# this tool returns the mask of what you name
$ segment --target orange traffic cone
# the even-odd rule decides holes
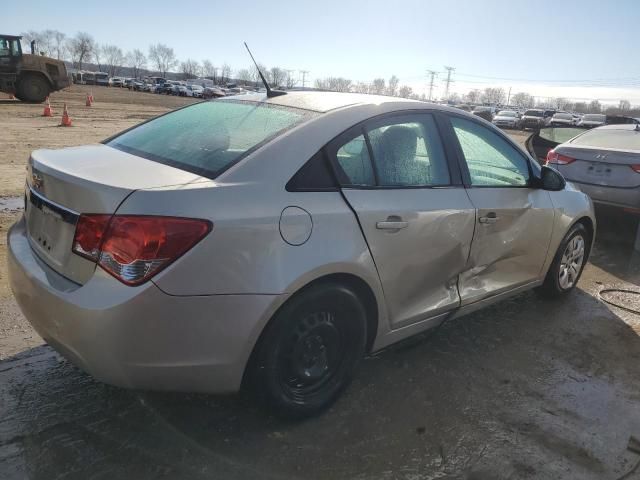
[[[49,97],[47,95],[46,100],[46,106],[44,107],[44,111],[42,116],[47,117],[52,117],[53,115],[53,111],[50,105]]]
[[[72,122],[67,109],[66,102],[64,105],[63,114],[60,126],[65,126],[67,127],[72,125]]]
[[[86,105],[87,107],[91,107],[92,105],[92,98],[90,94],[87,94],[86,97]]]

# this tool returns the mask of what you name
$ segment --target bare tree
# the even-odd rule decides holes
[[[409,98],[412,96],[413,92],[411,87],[405,85],[399,88],[398,95],[403,98]]]
[[[269,81],[269,77],[268,73],[269,73],[265,65],[258,63],[258,65],[251,65],[249,69],[250,74],[251,76],[251,80],[255,83],[261,83],[261,77],[260,79],[259,69],[264,74],[267,81]]]
[[[294,88],[297,82],[297,81],[294,75],[292,74],[296,71],[294,70],[289,70],[291,69],[287,70],[286,71],[285,85],[287,89]]]
[[[372,89],[372,85],[364,82],[357,82],[353,87],[353,91],[357,93],[366,94],[371,93]]]
[[[491,104],[498,104],[503,102],[505,98],[505,94],[504,89],[497,87],[487,87],[483,92],[481,98],[483,102]]]
[[[384,94],[385,90],[385,80],[382,78],[377,78],[373,80],[372,85],[371,93],[382,95],[380,94]]]
[[[568,102],[568,99],[567,99],[563,97],[558,97],[554,99],[554,101],[555,107],[560,110],[564,110],[565,109]]]
[[[594,100],[589,104],[588,109],[589,113],[601,113],[602,109],[602,107],[599,101],[598,100]]]
[[[475,104],[479,102],[481,98],[482,94],[481,90],[476,89],[474,89],[470,91],[464,96],[466,102],[468,103]]]
[[[68,47],[74,67],[80,70],[82,69],[83,63],[88,62],[90,58],[95,45],[96,44],[92,36],[85,32],[78,32],[75,36],[68,41]]]
[[[325,90],[340,92],[349,92],[351,89],[351,85],[352,81],[341,77],[328,77],[323,79],[316,79],[315,84],[317,88]]]
[[[196,78],[200,75],[200,67],[199,63],[195,60],[191,59],[188,59],[180,64],[180,69],[185,80]]]
[[[203,60],[202,65],[202,75],[207,78],[211,78],[211,79],[215,78],[215,68],[211,61],[209,60]]]
[[[460,94],[456,93],[457,92],[453,92],[449,94],[448,100],[449,104],[457,104],[461,103],[461,98]]]
[[[386,95],[392,96],[396,96],[398,92],[399,78],[394,75],[393,74],[389,80],[388,85],[386,89]]]
[[[128,66],[132,69],[133,75],[136,80],[140,75],[140,70],[146,67],[147,59],[145,55],[140,49],[135,49],[128,53],[126,57],[126,61]]]
[[[529,94],[525,92],[519,92],[514,94],[511,99],[511,103],[516,106],[523,108],[529,108],[533,107],[535,103],[535,99]]]
[[[588,111],[588,106],[586,102],[576,102],[574,105],[574,111],[580,113],[587,113]]]
[[[103,47],[99,44],[97,43],[96,42],[92,51],[92,57],[98,68],[98,71],[102,71],[102,61],[104,58],[103,51]]]
[[[178,63],[173,49],[163,44],[158,43],[149,47],[149,58],[160,74],[164,77],[166,77],[167,72],[176,67]]]
[[[269,70],[270,76],[270,81],[274,87],[283,86],[285,82],[287,75],[286,71],[278,67],[273,67]]]
[[[65,41],[67,36],[62,32],[58,31],[54,31],[53,36],[53,50],[51,54],[53,57],[55,53],[55,58],[59,60],[63,59],[65,57],[66,45]]]
[[[619,103],[619,109],[622,111],[630,110],[631,109],[631,105],[629,101],[625,99],[621,99]]]
[[[243,82],[244,85],[247,85],[247,83],[251,82],[252,78],[251,73],[247,68],[237,70],[236,77],[239,81]]]
[[[124,62],[124,57],[123,53],[121,49],[115,45],[104,45],[102,49],[106,67],[110,76],[117,75]]]
[[[221,68],[220,71],[221,71],[220,76],[220,83],[224,84],[230,80],[231,72],[231,67],[226,63],[224,63]]]

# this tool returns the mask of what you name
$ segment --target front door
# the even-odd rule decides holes
[[[460,277],[460,293],[463,305],[531,283],[539,279],[547,256],[553,226],[554,212],[549,193],[543,190],[531,187],[532,166],[526,155],[491,128],[473,120],[451,115],[450,120],[460,147],[460,153],[463,159],[463,172],[468,187],[467,192],[476,210],[476,226],[468,265]]]
[[[328,149],[343,189],[344,196],[355,212],[375,262],[382,285],[392,329],[399,328],[456,308],[460,303],[457,287],[458,274],[465,269],[473,234],[475,211],[459,179],[453,178],[434,119],[429,113],[388,117],[359,127],[336,140]]]

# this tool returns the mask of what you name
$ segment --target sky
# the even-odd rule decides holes
[[[604,103],[616,103],[623,98],[640,105],[640,73],[638,29],[640,25],[640,0],[384,0],[337,0],[307,1],[275,0],[207,1],[143,0],[116,2],[85,0],[28,0],[7,2],[0,17],[0,33],[15,34],[30,30],[56,29],[71,37],[78,31],[89,32],[100,44],[114,44],[126,51],[137,48],[146,52],[150,44],[159,42],[172,47],[179,59],[211,60],[216,67],[228,62],[233,71],[250,66],[250,61],[242,42],[247,41],[259,63],[298,71],[308,70],[307,81],[329,76],[341,76],[352,80],[369,82],[375,78],[395,76],[418,93],[425,93],[428,82],[427,70],[438,71],[433,95],[440,98],[444,93],[444,65],[454,67],[450,92],[464,93],[473,88],[500,87],[513,92],[524,91],[537,96],[566,97],[576,100],[598,99]]]

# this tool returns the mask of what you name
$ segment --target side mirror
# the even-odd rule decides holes
[[[549,191],[560,191],[564,189],[567,183],[561,173],[554,169],[545,165],[546,166],[542,166],[541,173],[541,178],[540,185],[542,189]]]

